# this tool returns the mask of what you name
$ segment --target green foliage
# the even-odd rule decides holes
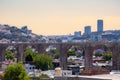
[[[19,63],[17,64],[13,64],[7,67],[7,69],[5,71],[4,80],[30,80],[30,79],[27,75],[25,67],[24,68],[23,64]]]
[[[25,54],[25,61],[33,61],[34,58],[36,53],[31,50],[33,49],[27,49],[25,52],[26,56]]]
[[[43,74],[38,77],[33,80],[41,80],[45,78],[50,78],[48,75],[44,74]]]
[[[110,53],[105,53],[107,54],[103,54],[102,58],[107,61],[110,61],[112,57],[112,54]]]
[[[53,67],[52,61],[53,61],[52,57],[49,56],[44,54],[38,54],[40,55],[36,55],[33,61],[34,62],[37,69],[46,70],[54,68]]]
[[[102,53],[98,52],[97,51],[94,55],[97,57],[101,57],[102,55]]]
[[[76,54],[77,57],[81,57],[83,55],[81,54]]]
[[[54,54],[58,52],[57,51],[56,49],[50,49],[50,52]]]
[[[104,44],[103,49],[104,51],[108,51],[109,50]]]
[[[55,53],[54,56],[55,59],[58,59],[60,55],[58,54],[60,53]]]
[[[51,49],[50,52],[54,54],[54,58],[57,59],[59,58],[59,54],[58,50],[54,49]]]
[[[48,70],[48,69],[52,69],[53,68],[52,59],[53,61],[52,57],[48,56],[49,55],[40,54],[36,54],[36,53],[31,50],[33,49],[27,49],[25,53],[26,53],[25,60],[26,61],[33,61],[34,62],[37,69]]]
[[[71,59],[70,57],[69,61],[73,61],[72,57]]]
[[[43,75],[40,75],[39,79],[40,77],[40,79],[43,78],[51,78],[47,75],[45,74],[41,74]]]
[[[5,55],[7,59],[12,59],[10,60],[14,59],[15,56],[14,53],[11,52],[13,51],[7,50],[5,51]]]
[[[4,80],[4,75],[0,75],[0,80]]]
[[[68,56],[76,56],[75,50],[69,50],[68,52]]]

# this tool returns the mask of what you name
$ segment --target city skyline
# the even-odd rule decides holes
[[[30,29],[34,32],[33,33],[44,35],[64,35],[72,33],[74,33],[74,31],[82,31],[82,34],[84,31],[84,27],[90,25],[91,27],[91,31],[97,31],[97,21],[98,19],[102,19],[104,22],[104,30],[113,30],[120,29],[120,4],[119,6],[120,2],[119,0],[33,0],[19,0],[21,1],[13,0],[0,0],[0,12],[1,10],[0,17],[0,24],[8,24],[12,26],[16,26],[20,28],[25,25],[27,25],[29,29]]]

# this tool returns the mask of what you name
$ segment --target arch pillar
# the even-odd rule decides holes
[[[91,44],[86,44],[85,47],[85,70],[92,70],[93,64],[92,66],[93,60],[92,58],[94,49]]]
[[[46,45],[44,44],[38,44],[37,46],[37,50],[39,54],[45,54],[46,52]]]
[[[60,66],[63,70],[67,70],[67,52],[70,47],[70,45],[68,44],[60,44],[60,50],[59,48],[60,52]]]
[[[120,44],[118,43],[114,43],[113,48],[112,52],[113,50],[112,59],[112,70],[120,70]]]
[[[24,56],[23,58],[24,54],[24,44],[18,44],[17,51],[17,61],[19,62],[20,61],[24,61]]]
[[[4,44],[0,44],[0,62],[6,61],[5,60],[5,51],[7,47],[8,46]]]

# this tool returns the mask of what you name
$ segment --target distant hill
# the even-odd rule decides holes
[[[43,37],[42,39],[43,36],[32,33],[32,30],[30,30],[26,27],[28,26],[24,26],[20,29],[14,26],[4,25],[0,25],[0,42],[4,41],[2,42],[6,41],[7,42],[43,42]]]

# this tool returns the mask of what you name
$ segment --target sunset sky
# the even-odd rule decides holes
[[[60,35],[73,34],[75,30],[76,31],[84,31],[84,26],[91,25],[92,27],[92,31],[96,31],[97,27],[97,19],[103,19],[104,21],[104,30],[108,30],[112,29],[113,30],[120,29],[120,0],[0,0],[0,24],[8,24],[12,26],[16,26],[20,28],[25,25],[27,25],[29,29],[31,29],[34,33],[44,35]]]

